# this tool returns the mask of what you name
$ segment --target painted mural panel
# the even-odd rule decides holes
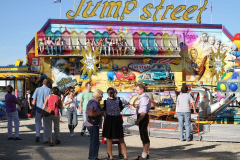
[[[183,80],[184,78],[177,76],[178,72],[182,72],[185,67],[186,71],[186,81],[202,81],[206,84],[215,84],[215,81],[220,77],[213,76],[211,70],[210,62],[212,52],[216,53],[219,49],[221,54],[226,54],[224,61],[228,62],[224,67],[225,70],[233,65],[227,61],[232,59],[231,51],[232,43],[228,37],[223,33],[221,29],[200,29],[178,28],[145,27],[139,26],[114,26],[92,25],[80,25],[58,24],[51,24],[47,30],[51,30],[53,32],[59,31],[63,32],[67,30],[70,32],[76,31],[78,33],[82,32],[86,33],[90,31],[94,34],[94,33],[98,32],[102,33],[113,32],[124,35],[131,33],[132,34],[136,33],[136,32],[140,34],[143,33],[146,35],[150,33],[156,36],[157,34],[164,35],[168,35],[177,34],[177,42],[181,49],[180,55],[182,60],[177,64],[166,62],[169,66],[175,77],[174,81],[179,82]],[[121,68],[127,70],[126,73],[135,75],[136,79],[132,78],[133,81],[139,81],[139,76],[141,77],[140,79],[148,77],[148,79],[155,80],[159,78],[152,78],[155,74],[150,74],[152,65],[158,66],[154,63],[160,64],[165,62],[155,58],[140,64],[133,64],[126,60],[124,60],[124,64],[118,60],[112,60],[111,64],[106,63],[102,65],[109,65],[108,67],[112,69],[113,65],[118,65],[119,71],[115,74],[119,76],[115,79],[128,79],[130,78],[118,78],[122,75]],[[144,69],[149,73],[143,73],[136,71],[136,67],[151,67]],[[99,76],[100,77],[108,71],[102,69],[98,71],[101,72]],[[167,45],[168,41],[163,38],[163,45]],[[168,44],[174,47],[174,43],[171,39]],[[165,78],[160,76],[159,79],[167,79],[167,77]],[[169,62],[175,60],[170,58]],[[146,76],[139,75],[140,73]],[[120,67],[118,63],[121,63]]]
[[[221,29],[204,29],[182,28],[147,27],[139,26],[118,26],[88,25],[52,24],[45,30],[54,33],[62,34],[63,44],[63,49],[59,52],[55,46],[54,54],[51,59],[46,57],[40,57],[39,66],[35,65],[42,78],[47,77],[53,81],[53,86],[57,86],[63,93],[69,86],[75,86],[76,94],[80,95],[85,89],[85,85],[89,80],[90,77],[86,74],[83,74],[83,64],[81,63],[83,50],[88,50],[90,45],[93,51],[99,49],[101,55],[98,67],[97,75],[92,75],[91,80],[92,86],[92,90],[100,89],[106,92],[107,88],[111,86],[117,88],[120,97],[129,101],[135,96],[135,87],[137,83],[144,83],[148,86],[152,99],[159,105],[166,99],[173,99],[175,102],[175,94],[173,91],[176,85],[180,91],[182,81],[195,82],[203,81],[205,85],[216,85],[216,81],[220,78],[222,72],[216,73],[212,69],[218,70],[223,68],[225,72],[232,67],[232,62],[228,61],[233,59],[233,54],[234,46],[230,39],[223,33]],[[66,37],[64,33],[75,33],[74,44],[72,42],[71,36]],[[78,51],[74,53],[70,50],[79,45],[80,46]],[[119,52],[123,52],[122,56],[136,56],[136,58],[121,57]],[[131,44],[127,46],[122,46],[118,41]],[[105,45],[107,42],[112,45],[108,51]],[[130,108],[127,112],[131,113],[134,108]],[[69,43],[63,42],[67,39]],[[104,97],[108,97],[105,92]],[[124,49],[127,48],[126,54]]]

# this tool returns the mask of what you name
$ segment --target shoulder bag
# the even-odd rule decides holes
[[[51,115],[53,111],[52,109],[45,109],[47,110],[43,110],[43,116],[47,117]],[[49,101],[49,99],[51,95],[50,95],[48,99]],[[55,103],[56,105],[56,101],[55,99]]]

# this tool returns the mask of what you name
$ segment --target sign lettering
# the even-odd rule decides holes
[[[118,18],[119,15],[121,21],[123,21],[127,14],[131,14],[137,7],[138,5],[137,0],[126,1],[125,6],[122,1],[113,2],[115,1],[107,2],[109,1],[107,1],[103,3],[100,1],[95,4],[93,4],[93,2],[89,0],[86,5],[85,5],[84,4],[86,0],[81,0],[81,1],[76,12],[71,10],[70,10],[66,13],[66,17],[70,19],[73,19],[77,17],[80,13],[83,7],[84,6],[86,6],[84,10],[82,12],[82,17],[85,18],[89,18],[97,15],[96,12],[99,7],[103,6],[101,12],[99,16],[99,18],[107,18],[109,17]],[[166,15],[170,12],[170,18],[173,20],[177,20],[181,18],[182,17],[183,20],[188,21],[194,19],[190,15],[196,11],[199,11],[198,15],[196,19],[197,23],[201,23],[201,18],[202,12],[206,10],[207,9],[206,7],[208,3],[208,0],[204,0],[203,6],[198,9],[197,5],[190,6],[188,9],[186,5],[180,5],[176,7],[173,5],[163,6],[165,0],[161,0],[159,5],[155,6],[151,3],[145,5],[142,9],[143,14],[138,16],[143,20],[148,20],[151,16],[153,21],[157,21],[157,16],[160,11],[164,14],[160,17],[162,21],[163,20],[167,19]],[[152,17],[151,11],[148,9],[152,9],[156,11],[154,13]],[[121,12],[120,10],[121,6],[123,8]],[[165,7],[165,11],[161,11],[164,9]],[[178,14],[182,14],[182,16],[178,15]],[[95,7],[90,7],[93,6]]]
[[[146,71],[151,69],[152,67],[153,69],[153,65],[149,64],[141,63],[132,63],[128,65],[129,68],[138,72],[142,73]]]

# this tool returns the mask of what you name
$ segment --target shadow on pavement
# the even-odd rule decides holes
[[[34,124],[26,125],[23,124],[21,127],[25,127],[31,131],[20,131],[20,137],[23,139],[19,141],[7,140],[7,127],[1,127],[6,132],[0,134],[0,143],[1,141],[0,150],[0,160],[9,159],[19,159],[17,160],[26,159],[43,159],[50,160],[59,159],[70,160],[74,159],[87,160],[88,156],[89,141],[89,137],[85,136],[82,137],[78,131],[75,137],[71,138],[68,132],[62,132],[60,137],[61,143],[60,145],[55,145],[55,143],[53,147],[48,146],[48,144],[44,144],[41,138],[39,143],[35,142],[35,134],[34,132],[35,128]],[[219,145],[211,145],[211,143],[207,146],[203,146],[194,148],[193,144],[190,142],[183,142],[182,145],[177,145],[169,147],[165,147],[161,145],[159,148],[150,149],[150,159],[156,160],[161,159],[194,159],[198,158],[199,160],[202,159],[220,160],[221,159],[238,159],[237,154],[232,152],[209,152],[209,150],[213,149]],[[127,147],[129,160],[134,159],[139,155],[141,155],[142,150],[141,146],[139,147]],[[99,152],[99,158],[106,159],[107,152],[106,145],[101,144]],[[113,145],[113,152],[115,160],[118,158],[117,145]],[[67,127],[67,123],[63,124]],[[131,136],[130,134],[125,136]],[[160,140],[158,144],[161,144]],[[41,136],[42,139],[42,133]]]

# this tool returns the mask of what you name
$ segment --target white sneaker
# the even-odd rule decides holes
[[[74,136],[73,133],[70,133],[70,137],[73,137]]]

